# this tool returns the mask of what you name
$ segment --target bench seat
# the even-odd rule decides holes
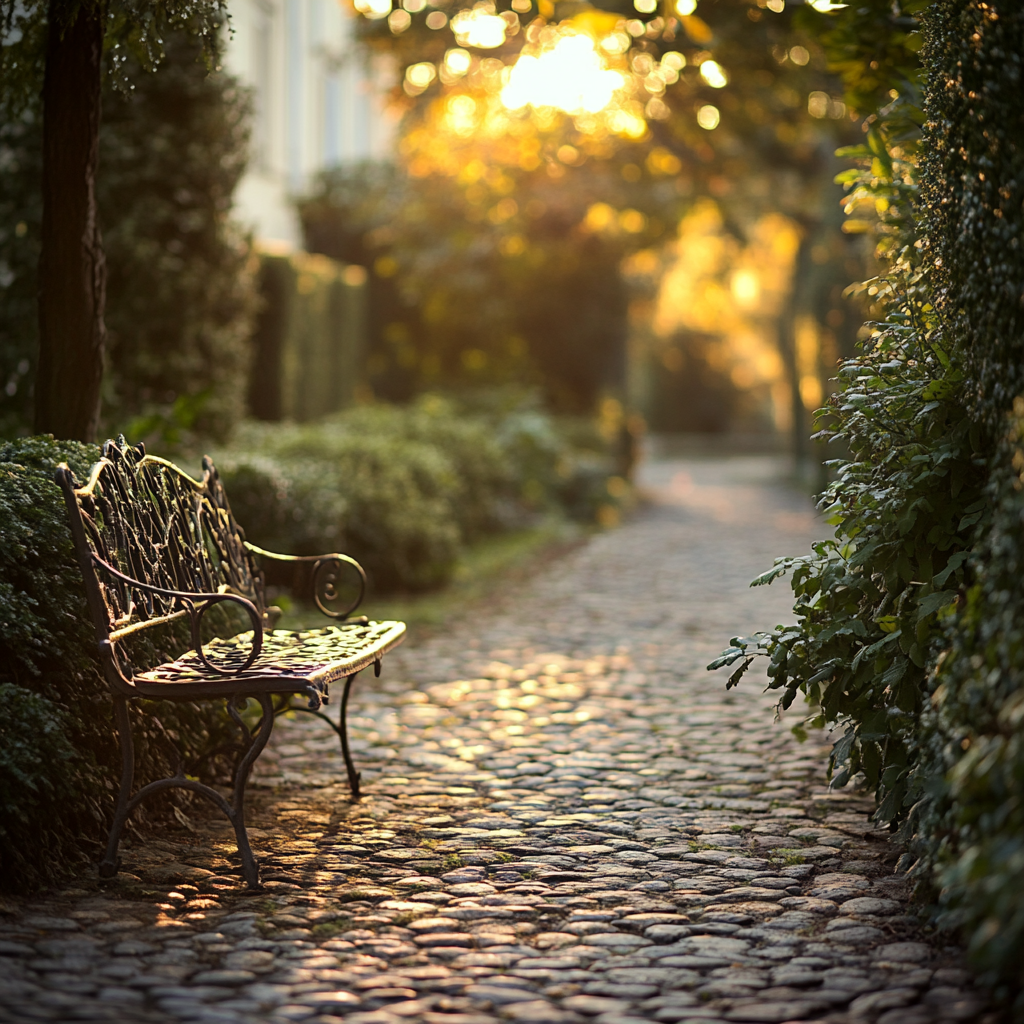
[[[157,699],[192,698],[264,693],[281,694],[303,693],[309,697],[313,708],[327,702],[330,683],[349,677],[379,662],[384,653],[402,642],[406,628],[404,623],[395,621],[350,623],[298,632],[275,630],[264,632],[261,652],[255,663],[243,671],[226,676],[210,672],[201,662],[195,651],[148,671],[135,673],[133,680],[141,696]],[[207,658],[221,670],[242,667],[250,653],[253,635],[251,630],[227,639],[216,638],[203,645]]]

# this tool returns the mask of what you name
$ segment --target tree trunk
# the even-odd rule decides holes
[[[38,433],[53,433],[57,438],[94,441],[98,425],[105,336],[104,315],[106,269],[97,215],[95,192],[101,100],[101,64],[105,17],[102,3],[84,2],[69,25],[60,13],[67,8],[66,0],[50,0],[46,64],[43,91],[43,208],[39,278],[40,347],[35,400],[35,428]]]

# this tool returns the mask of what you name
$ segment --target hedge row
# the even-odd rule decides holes
[[[252,540],[268,548],[301,554],[343,549],[364,564],[377,591],[420,590],[441,584],[449,578],[461,548],[485,535],[526,524],[539,513],[556,512],[586,521],[607,517],[619,500],[608,491],[616,469],[606,444],[586,421],[557,421],[527,401],[489,402],[473,413],[437,396],[427,396],[411,406],[365,405],[312,425],[247,423],[229,447],[213,453],[236,515]],[[621,498],[621,488],[613,481],[610,488]]]
[[[350,406],[355,401],[357,384],[362,380],[366,338],[366,271],[360,266],[345,266],[325,257],[301,252],[284,254],[258,248],[260,293],[263,304],[251,342],[248,396],[249,413],[263,420],[311,421]]]
[[[851,456],[834,462],[837,478],[822,500],[837,533],[807,557],[781,559],[755,583],[763,583],[789,572],[797,599],[796,624],[735,641],[715,666],[740,661],[732,686],[757,653],[770,657],[769,676],[787,708],[802,692],[812,707],[810,724],[842,727],[830,764],[834,786],[859,777],[879,795],[877,819],[891,823],[913,847],[917,877],[933,887],[938,922],[961,930],[977,962],[1009,997],[1021,991],[1024,950],[1024,315],[1024,113],[1018,101],[1024,62],[1024,8],[1004,0],[941,0],[920,11],[924,37],[923,120],[916,109],[915,83],[880,65],[871,32],[881,29],[885,44],[905,59],[917,46],[897,52],[887,7],[850,8],[832,35],[853,84],[896,85],[902,96],[871,118],[860,170],[845,177],[855,204],[883,211],[879,232],[890,267],[885,279],[867,283],[881,314],[859,356],[840,367],[841,389],[823,436],[847,444]],[[1024,1020],[1024,1000],[1017,998],[1016,1015]],[[853,53],[866,71],[858,80]]]

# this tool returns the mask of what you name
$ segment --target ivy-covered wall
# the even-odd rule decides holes
[[[978,963],[1012,1000],[1020,993],[1024,956],[1024,412],[1024,109],[1020,102],[1024,33],[1024,7],[1011,0],[870,1],[839,14],[823,37],[846,81],[850,103],[864,117],[865,145],[845,152],[858,166],[842,177],[849,191],[848,213],[872,217],[884,274],[862,285],[875,317],[857,357],[839,366],[840,394],[822,416],[823,436],[846,445],[850,457],[834,462],[836,479],[821,499],[836,536],[815,545],[813,555],[780,559],[756,584],[789,574],[797,600],[794,625],[735,640],[716,665],[740,663],[731,686],[756,654],[770,657],[769,677],[787,708],[802,693],[811,707],[808,724],[840,728],[829,771],[835,786],[857,778],[878,794],[877,818],[898,830],[913,852],[904,860],[931,893],[940,923],[961,930]]]
[[[961,590],[955,614],[949,616],[930,680],[931,700],[924,722],[922,762],[929,783],[913,824],[926,863],[935,868],[946,922],[963,927],[976,956],[1013,987],[1024,981],[1024,508],[1024,105],[1024,7],[1008,1],[944,0],[930,17],[926,57],[928,102],[922,162],[922,214],[926,227],[926,255],[936,307],[964,371],[963,401],[985,457],[985,516],[975,537],[969,585]]]

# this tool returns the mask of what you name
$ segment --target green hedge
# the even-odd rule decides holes
[[[58,880],[98,855],[113,811],[120,761],[109,690],[101,674],[93,628],[88,616],[82,579],[74,556],[63,499],[52,477],[57,466],[66,460],[81,479],[100,454],[95,446],[36,437],[0,444],[0,888],[18,892]],[[219,706],[141,702],[133,706],[138,784],[174,771],[163,733],[179,741],[186,761],[196,763],[205,751],[234,739],[232,723]],[[189,647],[186,636],[174,632],[132,646],[131,663],[153,665]],[[159,802],[139,813],[160,814]]]
[[[929,99],[921,189],[936,303],[964,372],[963,399],[985,463],[986,485],[969,578],[947,623],[945,638],[936,657],[929,713],[924,722],[922,761],[929,782],[915,824],[925,865],[935,868],[946,923],[963,926],[977,960],[1016,990],[1024,981],[1024,563],[1024,430],[1024,111],[1019,100],[1024,78],[1024,9],[1018,3],[943,0],[930,20],[925,54]],[[1017,1018],[1024,1019],[1024,997],[1016,1003]]]
[[[236,515],[254,542],[283,552],[310,553],[341,549],[357,558],[369,572],[376,591],[423,590],[447,581],[464,546],[483,536],[527,524],[532,516],[545,512],[563,513],[584,521],[607,517],[620,499],[607,492],[615,467],[607,446],[586,421],[558,422],[527,402],[483,403],[473,411],[433,395],[410,406],[366,405],[314,425],[247,423],[229,447],[213,453]]]
[[[880,797],[876,818],[898,827],[913,851],[918,879],[934,887],[938,922],[961,930],[978,964],[1009,998],[1021,990],[1024,943],[1024,387],[1024,114],[1018,100],[1024,63],[1024,8],[1005,1],[945,0],[928,6],[915,1],[923,23],[923,119],[917,110],[915,77],[902,78],[913,44],[899,50],[891,68],[879,68],[878,32],[890,44],[888,3],[847,10],[832,33],[854,95],[880,91],[879,75],[902,94],[871,119],[865,146],[848,154],[861,158],[861,169],[843,177],[856,201],[882,211],[879,248],[891,267],[885,278],[865,284],[880,315],[858,357],[840,367],[841,389],[823,436],[848,444],[852,457],[834,462],[837,477],[822,500],[837,537],[817,544],[810,557],[780,559],[756,584],[790,572],[796,598],[797,623],[735,641],[713,667],[740,662],[733,686],[757,653],[770,657],[769,677],[787,708],[803,692],[811,706],[810,724],[841,727],[830,768],[835,786],[860,776]],[[1024,1000],[1016,999],[1016,1017],[1024,1020]]]

